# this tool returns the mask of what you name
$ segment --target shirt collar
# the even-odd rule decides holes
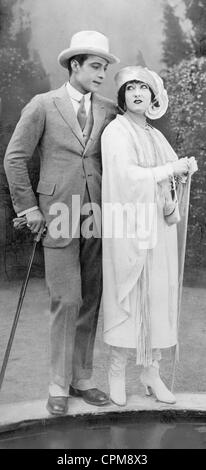
[[[83,95],[82,93],[81,93],[75,88],[69,83],[71,82],[67,82],[66,87],[69,95],[71,99],[78,101],[79,103],[82,98],[84,95],[85,101],[85,103],[89,103],[89,102],[91,99],[91,92],[89,92]]]

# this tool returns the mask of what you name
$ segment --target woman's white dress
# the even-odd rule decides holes
[[[151,349],[156,348],[166,348],[176,345],[177,340],[178,267],[177,236],[176,225],[168,226],[164,219],[163,210],[165,202],[165,196],[169,186],[169,175],[171,171],[171,162],[177,159],[175,152],[161,133],[150,126],[143,128],[132,122],[125,116],[118,115],[106,128],[102,137],[102,155],[103,169],[102,192],[103,222],[103,289],[104,341],[113,346],[136,348],[137,352],[137,363],[149,363],[151,359]],[[121,216],[117,209],[113,221],[113,228],[112,237],[108,230],[111,219],[111,208],[117,207],[118,202],[120,207],[126,204],[133,205],[138,208],[153,209],[152,221],[148,237],[142,237],[141,226],[138,232],[138,220],[135,224],[135,236],[129,237],[124,228],[123,236],[116,234],[121,226]],[[126,212],[128,226],[134,228],[133,220],[134,212]]]

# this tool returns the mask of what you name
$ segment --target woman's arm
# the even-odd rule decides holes
[[[154,167],[152,169],[156,182],[160,182],[165,179],[171,176],[175,175],[179,175],[185,173],[187,173],[189,169],[188,159],[186,156],[185,158],[181,158],[181,159],[174,162],[166,163],[165,165]]]
[[[102,136],[102,154],[103,164],[111,164],[113,161],[120,174],[123,178],[127,176],[133,181],[141,181],[146,180],[150,181],[152,180],[158,183],[174,175],[180,174],[188,172],[188,161],[187,157],[178,160],[154,167],[145,168],[139,165],[138,166],[137,154],[129,134],[123,133],[121,131],[117,126],[109,125],[104,132]]]

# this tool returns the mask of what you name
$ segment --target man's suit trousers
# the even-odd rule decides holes
[[[73,238],[68,246],[61,248],[50,248],[44,247],[45,260],[46,280],[50,294],[51,323],[50,332],[51,382],[59,385],[64,388],[68,388],[71,377],[71,372],[69,365],[72,356],[72,385],[83,390],[92,387],[91,383],[93,359],[93,351],[102,291],[102,253],[101,238],[86,238],[81,235],[80,238]],[[89,195],[86,187],[84,199],[84,203],[89,203]],[[80,216],[80,225],[84,221],[86,216]]]

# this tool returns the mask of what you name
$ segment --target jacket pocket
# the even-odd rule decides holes
[[[54,191],[55,191],[56,183],[43,181],[44,180],[40,180],[37,187],[37,193],[39,193],[45,195],[53,195]]]

